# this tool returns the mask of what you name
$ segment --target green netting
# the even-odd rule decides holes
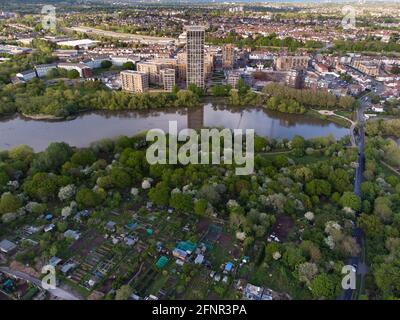
[[[195,250],[196,248],[196,244],[189,241],[182,241],[178,243],[177,248],[184,251],[189,251],[191,252]]]
[[[161,256],[156,263],[156,266],[160,269],[164,268],[168,262],[169,261],[167,257],[165,256]]]

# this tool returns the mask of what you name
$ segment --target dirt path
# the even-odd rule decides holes
[[[18,271],[16,271],[6,267],[0,267],[0,271],[7,274],[12,276],[29,282],[39,287],[43,286],[42,285],[42,281],[41,280],[31,276],[28,274]],[[49,289],[48,292],[57,297],[66,300],[81,300],[81,297],[79,297],[74,294],[73,293],[61,288],[57,287],[56,289]]]
[[[356,145],[356,143],[354,133],[355,128],[357,124],[358,123],[346,117],[335,113],[335,111],[327,110],[319,110],[311,109],[316,112],[317,112],[322,115],[327,116],[331,116],[340,118],[350,122],[351,125],[350,130],[350,134],[352,146],[355,147]]]
[[[133,277],[129,280],[128,285],[130,285],[133,280],[141,273],[142,268],[144,264],[144,262],[142,262],[139,268],[139,269]]]
[[[400,171],[395,168],[391,166],[385,162],[381,160],[381,163],[390,170],[396,174],[400,176]]]

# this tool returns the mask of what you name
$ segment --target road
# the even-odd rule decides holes
[[[365,168],[365,155],[364,151],[365,145],[365,120],[364,113],[367,106],[369,102],[368,98],[370,97],[366,96],[360,99],[360,106],[357,111],[357,121],[359,125],[358,138],[358,165],[356,169],[355,183],[354,190],[355,194],[360,198],[362,197],[361,189],[361,185],[363,177],[363,173]]]
[[[64,27],[64,31],[70,32],[74,32],[83,33],[89,35],[94,35],[114,38],[121,39],[133,42],[136,42],[148,44],[156,44],[177,43],[178,39],[167,37],[161,37],[145,35],[126,33],[104,30],[90,27],[82,26],[77,27],[65,28]]]
[[[19,271],[13,270],[7,267],[0,267],[0,272],[2,272],[9,275],[10,276],[27,281],[41,288],[42,288],[41,281],[41,280]],[[79,297],[65,290],[60,288],[55,288],[57,289],[50,289],[47,291],[56,297],[66,300],[81,300]]]
[[[354,187],[354,192],[358,198],[362,199],[361,185],[363,178],[363,174],[365,167],[365,155],[364,151],[365,145],[365,129],[364,131],[365,120],[364,113],[366,108],[369,103],[369,99],[368,94],[360,99],[360,104],[357,110],[357,118],[358,128],[359,128],[357,137],[358,153],[358,164],[356,168]],[[365,273],[365,267],[361,267],[361,265],[364,265],[364,258],[362,254],[359,255],[361,256],[349,257],[346,263],[355,267],[357,271],[357,275],[360,275],[361,268]],[[364,249],[364,235],[363,230],[355,226],[353,229],[352,235],[356,240],[360,248],[362,253]],[[341,294],[338,299],[341,300],[352,300],[354,296],[355,290],[350,289],[346,290],[343,290]],[[363,284],[365,274],[361,274],[361,281],[358,281],[356,285],[361,287]],[[360,212],[356,212],[356,220],[359,216]],[[350,130],[354,130],[353,126]]]
[[[365,169],[365,118],[364,114],[367,108],[371,103],[369,94],[365,94],[359,101],[359,107],[357,110],[358,136],[357,134],[358,156],[358,165],[356,169],[354,188],[354,193],[362,200],[362,196],[361,185],[363,181],[363,173]],[[355,257],[351,257],[347,260],[347,264],[355,266],[359,277],[359,280],[356,285],[362,288],[364,287],[365,276],[367,272],[367,267],[365,261],[365,236],[363,230],[355,226],[352,233],[353,236],[356,240],[361,250],[359,256]],[[351,300],[355,298],[355,290],[347,289],[349,290],[344,290],[338,299],[343,300]],[[373,79],[372,80],[372,84],[375,89],[375,93],[378,95],[382,94],[384,90],[383,84]],[[357,220],[361,212],[356,212],[356,220]]]

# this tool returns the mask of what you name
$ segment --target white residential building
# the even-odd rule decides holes
[[[58,68],[69,70],[75,70],[79,72],[80,77],[86,78],[92,76],[91,68],[82,63],[59,63],[58,66]]]
[[[113,65],[121,67],[124,63],[129,62],[131,62],[135,64],[140,61],[140,58],[136,56],[111,56],[110,58]]]
[[[37,77],[36,71],[34,70],[27,70],[16,74],[16,77],[24,81],[28,81],[32,79]]]

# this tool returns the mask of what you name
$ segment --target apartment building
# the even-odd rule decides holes
[[[201,26],[188,26],[185,28],[186,30],[187,39],[186,44],[187,66],[186,75],[186,80],[187,86],[194,84],[203,89],[205,85],[205,70],[204,65],[205,55],[204,51],[205,31],[205,27]]]
[[[314,66],[314,69],[319,72],[321,73],[325,73],[329,72],[329,68],[324,64],[320,63],[316,63]]]
[[[145,92],[148,90],[149,84],[149,77],[147,73],[143,72],[128,70],[127,71],[123,71],[120,73],[121,77],[122,89],[126,91],[133,92]]]
[[[380,64],[380,62],[375,61],[355,60],[352,65],[353,65],[353,67],[357,69],[363,73],[374,77],[379,76]]]
[[[227,84],[231,86],[232,88],[236,88],[238,82],[242,77],[242,72],[238,71],[229,71],[227,75]]]
[[[150,84],[162,85],[163,84],[161,74],[161,70],[166,69],[174,69],[174,71],[177,67],[177,63],[176,59],[170,59],[167,58],[163,59],[156,59],[137,63],[137,71],[142,72],[148,74]]]
[[[204,77],[206,78],[210,76],[211,76],[212,72],[213,72],[214,66],[215,57],[213,52],[207,52],[205,53],[204,66],[204,73],[205,71]]]
[[[310,57],[306,56],[281,56],[276,59],[276,69],[280,71],[286,71],[294,69],[294,70],[298,70],[307,69],[310,59]]]
[[[176,83],[176,73],[175,69],[162,69],[161,72],[160,72],[163,85],[165,91],[167,91],[171,92]]]
[[[137,63],[136,68],[138,72],[144,73],[148,75],[148,79],[149,83],[155,84],[159,84],[160,83],[159,76],[160,66],[150,61],[145,61]]]
[[[186,52],[181,52],[177,54],[177,78],[179,82],[187,81],[186,80],[187,62],[187,56]]]
[[[232,44],[227,44],[223,46],[222,51],[222,67],[225,69],[232,69],[234,66],[234,45]]]
[[[292,87],[297,89],[301,89],[304,88],[305,82],[305,75],[303,71],[299,70],[292,70],[288,72],[287,71],[286,84],[287,86]]]

